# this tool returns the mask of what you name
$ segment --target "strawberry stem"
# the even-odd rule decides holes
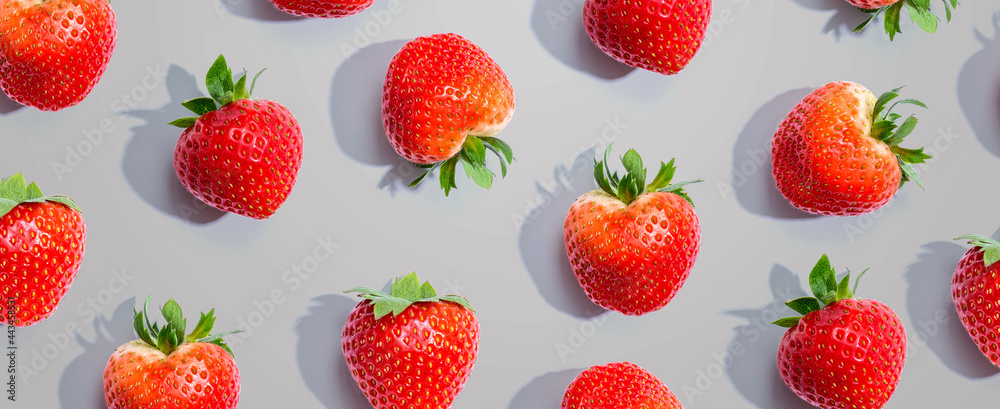
[[[859,274],[852,289],[850,285],[850,271],[838,282],[836,276],[836,272],[829,260],[827,255],[823,254],[814,266],[809,276],[809,284],[813,296],[802,297],[788,301],[784,304],[801,315],[797,316],[782,318],[773,322],[772,324],[787,328],[797,325],[802,316],[821,309],[825,306],[841,300],[854,298],[860,278],[869,270],[867,268]]]
[[[246,87],[247,75],[245,70],[234,84],[233,74],[224,57],[221,53],[211,67],[206,75],[206,84],[210,97],[199,97],[182,102],[182,106],[193,112],[197,116],[181,118],[167,123],[185,129],[194,125],[199,117],[209,112],[214,111],[234,101],[251,98],[257,79],[266,69],[262,69],[254,76],[249,91]]]
[[[214,334],[210,334],[215,322],[214,308],[207,313],[201,313],[200,318],[193,331],[185,337],[186,325],[186,320],[179,305],[175,300],[171,299],[161,308],[161,313],[167,321],[167,325],[161,328],[158,323],[150,322],[148,310],[152,295],[146,298],[142,311],[134,311],[133,327],[140,339],[149,345],[156,348],[168,356],[180,346],[186,343],[202,342],[215,344],[223,348],[232,356],[233,352],[223,340],[224,336],[243,331],[231,331]]]
[[[415,271],[403,277],[395,279],[389,294],[366,287],[358,287],[345,291],[345,293],[359,292],[359,296],[372,302],[376,321],[377,320],[391,313],[395,316],[399,315],[414,303],[446,301],[456,303],[469,310],[474,311],[466,298],[456,295],[450,295],[438,296],[432,285],[427,281],[421,285]]]
[[[1000,242],[989,237],[976,234],[970,234],[953,239],[956,240],[968,240],[969,243],[980,250],[983,254],[984,265],[988,267],[1000,260]]]
[[[599,187],[608,194],[617,198],[627,205],[632,203],[645,192],[665,192],[677,194],[694,206],[693,202],[683,189],[687,184],[702,182],[703,180],[686,181],[670,184],[676,169],[673,158],[667,163],[661,162],[659,171],[650,183],[646,185],[647,172],[640,155],[633,149],[628,150],[621,160],[627,172],[624,177],[619,177],[617,172],[612,172],[608,165],[612,144],[609,144],[604,154],[604,159],[600,161],[595,160],[594,177]]]
[[[508,165],[514,161],[513,153],[509,145],[496,137],[477,136],[467,135],[460,152],[449,159],[429,165],[416,165],[428,170],[410,183],[407,187],[412,188],[420,184],[428,175],[436,170],[440,169],[440,185],[447,197],[451,190],[457,187],[455,176],[457,165],[460,162],[466,175],[478,185],[486,189],[491,187],[495,174],[486,167],[486,152],[490,151],[499,159],[502,177],[506,177]]]
[[[903,8],[905,8],[911,20],[924,31],[930,33],[935,33],[938,26],[939,19],[931,10],[931,0],[901,0],[893,4],[876,9],[862,10],[872,15],[852,30],[859,33],[880,15],[884,13],[884,28],[891,42],[897,33],[901,33],[900,22]],[[959,0],[942,0],[946,14],[946,20],[950,22],[952,15],[952,9],[958,8]]]
[[[21,203],[31,203],[54,202],[63,204],[78,212],[82,213],[74,201],[67,196],[59,195],[45,196],[34,182],[27,184],[22,174],[18,173],[6,179],[0,179],[0,217],[3,217]]]

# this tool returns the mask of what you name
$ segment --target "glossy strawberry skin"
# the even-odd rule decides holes
[[[257,219],[265,219],[274,214],[287,198],[297,178],[303,152],[303,136],[297,120],[285,107],[272,101],[243,99],[235,101],[201,116],[194,125],[183,131],[176,145],[174,156],[175,170],[181,182],[194,196],[217,209]]]
[[[0,5],[0,86],[10,99],[25,105],[48,111],[56,111],[78,104],[90,93],[102,76],[110,60],[116,43],[117,28],[115,15],[108,0],[52,0],[39,2],[35,0],[9,0]]]
[[[357,14],[363,11],[372,5],[375,0],[270,0],[275,7],[287,13],[302,17],[317,18],[341,18]]]
[[[404,408],[442,409],[451,407],[453,400],[464,387],[478,355],[479,323],[472,311],[451,302],[416,302],[397,316],[387,315],[375,321],[372,304],[367,300],[359,303],[349,315],[342,334],[342,347],[349,370],[369,402],[377,409]]]
[[[702,44],[711,15],[712,0],[586,0],[583,7],[583,20],[586,31],[594,44],[605,53],[623,64],[667,75],[677,74],[689,64]]]
[[[397,153],[410,162],[424,165],[436,163],[449,159],[460,151],[467,136],[492,136],[500,132],[511,119],[514,109],[514,91],[506,75],[496,62],[479,47],[470,41],[456,34],[437,34],[426,37],[419,37],[407,43],[391,60],[384,83],[382,101],[382,120],[388,139]]]
[[[19,327],[33,325],[51,316],[75,279],[84,255],[86,236],[86,225],[80,213],[63,204],[50,202],[36,203],[21,203],[0,219],[0,295],[4,301],[0,305],[0,309],[3,313],[0,322],[10,326],[7,300],[14,297],[16,319],[13,325]]]
[[[1000,303],[1000,280],[997,275],[1000,271],[1000,263],[994,263],[987,267],[983,260],[983,251],[978,248],[972,248],[966,252],[960,260],[953,275],[951,288],[953,300],[958,314],[965,329],[981,352],[995,365],[1000,366],[1000,345],[998,345],[997,335],[1000,331],[1000,312],[997,307]]]
[[[663,192],[645,193],[629,205],[602,191],[595,190],[578,198],[571,207],[564,222],[564,240],[567,254],[576,277],[590,299],[602,307],[629,315],[642,315],[662,308],[674,297],[686,280],[693,266],[700,247],[700,223],[692,205],[676,194]]]
[[[806,212],[824,215],[851,216],[873,212],[887,203],[899,188],[902,175],[895,155],[885,143],[870,137],[876,97],[861,85],[850,82],[835,82],[819,88],[806,97],[788,114],[775,133],[772,143],[773,176],[779,190],[791,205]]]
[[[855,7],[862,9],[869,10],[877,9],[897,3],[900,0],[845,0],[850,4]]]
[[[231,355],[218,345],[200,342],[183,344],[168,356],[139,339],[122,345],[110,357],[104,373],[104,388],[107,407],[111,409],[142,409],[147,408],[170,409],[231,409],[237,407],[241,388],[239,371]]]
[[[625,409],[638,408],[681,409],[682,405],[675,395],[655,376],[637,365],[627,362],[622,362],[594,366],[580,373],[567,388],[560,409]]]
[[[895,391],[906,358],[906,339],[904,327],[896,314],[886,305],[875,300],[845,299],[830,304],[820,310],[808,313],[785,333],[779,345],[777,356],[777,365],[782,378],[789,388],[805,401],[821,409],[831,409],[847,407],[862,409],[875,409],[883,407]]]

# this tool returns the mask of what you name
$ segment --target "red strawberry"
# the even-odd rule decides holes
[[[951,287],[953,300],[962,324],[982,353],[995,365],[1000,366],[1000,345],[998,345],[997,335],[1000,331],[1000,280],[1000,262],[1000,242],[981,235],[965,235],[955,240],[969,240],[974,247],[968,250],[960,260],[954,273]]]
[[[898,126],[894,123],[902,116],[891,111],[897,104],[912,104],[926,108],[919,100],[905,99],[887,106],[898,95],[899,89],[885,93],[877,99],[864,86],[850,82],[834,82],[817,89],[807,96],[788,114],[775,133],[772,144],[773,176],[777,186],[787,201],[797,208],[810,213],[827,215],[848,216],[869,213],[883,206],[891,199],[903,182],[913,180],[923,187],[910,163],[922,163],[930,157],[920,149],[908,149],[897,146],[916,127],[917,119],[911,116]]]
[[[605,53],[623,64],[667,75],[675,75],[687,66],[699,49],[705,36],[712,9],[712,0],[652,0],[638,1],[616,0],[586,0],[583,7],[583,20],[587,34],[596,46]]]
[[[0,323],[21,327],[35,324],[51,316],[76,277],[84,254],[86,237],[86,228],[79,209],[73,200],[64,196],[44,196],[35,183],[26,186],[23,176],[19,173],[0,182],[0,301]],[[12,301],[14,309],[13,313],[7,309]]]
[[[454,295],[438,296],[432,286],[426,282],[421,286],[415,272],[394,281],[390,295],[366,287],[356,288],[346,292],[360,292],[363,299],[350,313],[342,333],[342,347],[349,370],[365,396],[375,409],[404,408],[442,409],[451,407],[453,401],[463,388],[477,358],[479,338],[479,323],[466,298]]]
[[[612,175],[606,164],[611,149],[609,145],[602,162],[597,162],[594,173],[601,190],[594,190],[579,197],[569,209],[564,225],[565,248],[574,273],[590,299],[602,307],[629,315],[641,315],[660,309],[670,301],[685,282],[698,254],[700,242],[700,223],[689,198],[682,187],[692,182],[670,183],[675,170],[673,158],[668,164],[661,163],[660,171],[649,185],[645,185],[646,171],[638,154],[630,149],[621,159],[628,173],[619,180],[617,173]]]
[[[905,1],[901,0],[845,0],[850,4],[872,15],[852,31],[860,32],[878,16],[884,14],[884,27],[892,42],[896,33],[901,33],[900,22],[902,11],[905,7],[911,19],[923,30],[929,33],[935,33],[939,19],[931,10],[930,0]],[[952,9],[958,6],[958,0],[943,0],[947,20],[950,21],[952,16]]]
[[[175,120],[169,124],[184,128],[174,151],[174,166],[181,183],[197,198],[218,209],[257,219],[265,219],[273,215],[286,200],[294,185],[300,168],[303,151],[303,136],[297,120],[285,107],[273,101],[250,99],[257,77],[253,80],[249,92],[246,88],[246,74],[242,75],[234,86],[232,72],[221,54],[207,73],[206,80],[210,96],[185,101],[183,105],[199,116]]]
[[[78,104],[88,95],[104,73],[115,47],[117,32],[116,18],[108,0],[5,0],[0,8],[0,88],[14,101],[43,110],[56,111]]]
[[[656,377],[644,369],[630,362],[622,362],[593,366],[580,373],[567,388],[560,409],[627,409],[634,408],[681,409],[682,405],[673,393]]]
[[[270,0],[273,5],[284,12],[298,16],[316,18],[340,18],[350,16],[361,12],[371,6],[374,0]]]
[[[906,335],[901,320],[889,307],[879,301],[853,298],[857,287],[856,280],[853,291],[849,286],[849,272],[838,284],[835,271],[824,253],[809,275],[810,286],[815,297],[804,297],[788,301],[786,305],[804,316],[780,319],[774,323],[788,329],[780,342],[777,353],[777,366],[783,380],[793,392],[807,402],[821,409],[849,408],[868,409],[882,408],[895,391],[906,358]]]
[[[215,323],[214,309],[202,314],[193,331],[186,336],[186,321],[178,304],[171,299],[160,309],[168,324],[161,328],[155,323],[150,324],[148,310],[151,296],[146,299],[142,312],[135,312],[134,327],[140,339],[123,344],[111,355],[104,372],[104,389],[107,407],[111,409],[231,409],[237,406],[241,387],[239,372],[230,350],[221,337],[241,331],[234,331],[209,335]]]
[[[397,153],[407,160],[430,170],[411,183],[410,187],[416,186],[434,169],[440,168],[440,183],[447,196],[454,187],[456,166],[461,161],[465,172],[479,185],[487,189],[491,186],[494,174],[485,166],[486,150],[492,151],[499,159],[503,176],[514,157],[509,146],[494,136],[502,130],[510,120],[514,110],[514,91],[506,75],[494,60],[475,44],[456,34],[438,34],[426,37],[419,37],[407,43],[391,60],[384,83],[382,99],[382,120],[388,138]]]

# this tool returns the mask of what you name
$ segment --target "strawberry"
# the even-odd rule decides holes
[[[832,82],[814,91],[797,104],[780,125],[773,138],[772,145],[773,176],[777,187],[788,202],[798,209],[811,213],[824,215],[853,216],[872,212],[886,204],[894,195],[903,182],[913,180],[924,188],[911,164],[922,163],[931,157],[921,149],[906,149],[897,145],[914,130],[918,120],[912,115],[899,125],[894,124],[901,116],[891,111],[899,104],[911,104],[926,108],[921,101],[906,98],[887,106],[891,101],[899,96],[899,88],[883,94],[877,99],[864,86],[850,82]]]
[[[34,182],[27,186],[22,175],[18,174],[0,181],[0,300],[0,322],[7,325],[21,327],[35,324],[51,316],[70,287],[78,272],[84,254],[86,237],[85,223],[75,202],[68,197],[59,195],[45,196]]]
[[[457,295],[438,296],[432,286],[426,282],[421,286],[415,272],[394,281],[389,295],[363,286],[346,292],[359,292],[363,299],[350,313],[344,327],[341,340],[343,352],[351,375],[373,407],[377,409],[402,408],[441,409],[451,407],[453,401],[463,388],[477,358],[479,338],[479,323],[467,300]]]
[[[876,300],[854,299],[858,281],[867,269],[859,275],[853,289],[849,288],[850,274],[846,275],[838,284],[835,271],[825,253],[814,267],[809,277],[810,287],[815,297],[804,297],[788,301],[786,305],[803,316],[779,319],[773,323],[788,329],[780,342],[777,353],[777,367],[784,382],[794,393],[807,402],[821,409],[847,408],[870,409],[882,408],[895,391],[906,358],[906,335],[902,322],[890,307]]]
[[[1000,314],[997,309],[1000,305],[1000,262],[1000,242],[981,235],[965,235],[955,240],[968,240],[974,247],[968,250],[959,261],[953,276],[951,289],[954,303],[962,324],[982,353],[995,365],[1000,366],[1000,345],[998,345],[997,335],[1000,331]]]
[[[935,33],[939,19],[931,10],[930,0],[845,0],[852,5],[872,15],[852,31],[859,32],[866,27],[877,17],[884,14],[884,28],[891,42],[897,33],[901,33],[900,20],[904,6],[912,21],[916,23],[921,29],[929,33]],[[958,0],[943,0],[947,21],[952,19],[952,9],[957,8],[959,4]]]
[[[25,105],[48,111],[57,111],[77,104],[87,97],[104,73],[115,47],[117,34],[116,18],[108,0],[5,0],[0,8],[0,86],[10,99]]]
[[[677,74],[688,65],[699,49],[705,36],[712,10],[712,0],[654,0],[638,1],[616,0],[586,0],[583,5],[583,20],[586,32],[594,44],[605,53],[623,64],[667,75]]]
[[[682,405],[675,395],[656,377],[644,369],[630,362],[621,362],[593,366],[580,373],[570,384],[565,391],[560,409],[630,409],[634,408],[681,409]]]
[[[685,282],[698,254],[700,242],[700,223],[689,196],[682,189],[691,182],[670,183],[675,171],[674,160],[660,164],[660,171],[649,185],[645,185],[646,170],[638,153],[630,149],[621,159],[628,173],[620,179],[616,173],[612,174],[606,165],[611,149],[609,145],[602,161],[596,163],[594,174],[601,189],[582,194],[571,206],[564,222],[564,239],[566,251],[573,271],[588,297],[597,305],[628,315],[641,315],[660,309],[670,301]]]
[[[151,296],[146,299],[142,312],[135,312],[134,327],[140,339],[129,342],[116,349],[108,361],[103,378],[106,405],[110,409],[231,409],[237,406],[241,387],[239,372],[230,349],[221,338],[237,331],[210,335],[215,320],[214,309],[202,314],[197,324],[191,333],[185,336],[186,321],[178,304],[171,299],[160,309],[167,323],[162,329],[156,323],[150,324],[148,310]]]
[[[429,170],[411,183],[410,188],[418,185],[431,171],[440,168],[439,182],[447,197],[452,188],[456,188],[455,180],[456,166],[461,161],[465,173],[484,189],[491,186],[494,174],[485,165],[486,151],[490,150],[498,157],[503,176],[507,173],[507,164],[514,160],[510,146],[494,136],[502,130],[511,119],[514,109],[514,91],[506,75],[495,61],[474,43],[456,34],[437,34],[426,37],[419,37],[405,44],[390,62],[384,83],[382,98],[382,120],[387,137],[397,153],[408,161]]]
[[[218,209],[257,219],[266,219],[273,215],[286,200],[296,180],[303,154],[303,138],[299,123],[287,108],[273,101],[250,99],[258,74],[247,91],[246,86],[247,74],[242,75],[234,85],[232,72],[221,54],[210,69],[206,78],[208,90],[211,97],[202,97],[185,101],[182,105],[199,116],[175,120],[169,124],[186,129],[181,133],[174,152],[174,167],[180,182],[198,199]]]
[[[361,12],[371,6],[374,0],[270,0],[273,5],[280,10],[290,14],[303,17],[320,18],[340,18],[350,16]]]

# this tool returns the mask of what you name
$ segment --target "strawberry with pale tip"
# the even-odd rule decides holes
[[[895,35],[901,32],[900,22],[903,9],[905,8],[911,20],[924,31],[930,33],[935,33],[939,23],[939,19],[931,9],[931,0],[845,0],[850,4],[872,15],[852,31],[860,32],[879,16],[883,16],[884,31],[889,35],[890,41],[894,39]],[[952,19],[952,10],[958,7],[959,0],[942,0],[948,22]]]

